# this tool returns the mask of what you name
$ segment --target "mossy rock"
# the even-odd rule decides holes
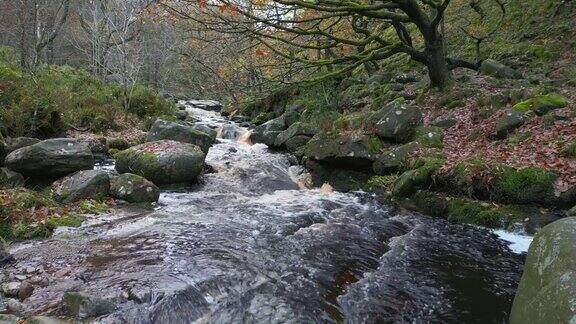
[[[65,203],[70,203],[85,199],[92,199],[99,200],[103,199],[108,195],[110,188],[110,179],[108,173],[103,170],[87,170],[83,171],[80,171],[72,175],[59,180],[53,183],[52,186],[57,199]]]
[[[497,61],[491,59],[487,59],[482,62],[480,68],[480,73],[502,79],[518,79],[522,78],[522,74],[515,70]]]
[[[446,172],[440,175],[439,180],[439,184],[445,191],[456,194],[462,194],[471,197],[485,197],[489,196],[492,189],[492,177],[500,172],[501,165],[493,165],[485,161],[479,157],[473,157],[466,160],[459,162]]]
[[[204,153],[207,153],[209,149],[213,144],[214,140],[210,135],[189,126],[170,121],[158,119],[152,126],[147,136],[146,141],[149,142],[164,140],[169,140],[192,144],[193,144],[201,148]]]
[[[421,111],[418,107],[408,105],[395,101],[393,101],[383,108],[373,113],[368,117],[371,124],[375,130],[377,135],[384,139],[394,142],[404,143],[411,140],[414,135],[415,128],[423,123],[423,116]]]
[[[447,116],[441,115],[443,116],[439,116],[433,120],[430,124],[432,126],[439,127],[445,129],[450,128],[456,125],[458,121],[457,120],[457,119],[451,116]]]
[[[152,202],[153,203],[158,201],[160,193],[159,188],[151,182],[140,176],[128,173],[125,173],[112,179],[110,189],[111,195],[119,199],[134,203]]]
[[[422,166],[416,169],[404,172],[397,180],[394,185],[393,191],[392,193],[394,197],[401,198],[409,196],[420,189],[424,189],[428,186],[431,185],[436,174],[439,169],[444,163],[444,159],[435,158],[431,158]]]
[[[505,167],[500,175],[495,179],[494,188],[494,197],[503,202],[518,204],[535,204],[550,205],[554,203],[556,199],[554,192],[554,183],[558,175],[551,171],[545,169],[534,167],[529,167],[521,169],[516,169]]]
[[[539,115],[544,115],[553,110],[566,107],[567,103],[566,99],[560,95],[556,94],[548,94],[537,96],[532,98],[518,103],[513,106],[515,110],[521,113],[525,113],[529,111],[533,111]]]
[[[415,141],[426,147],[433,148],[443,148],[443,139],[442,128],[438,127],[430,126],[421,126],[416,128],[414,140]]]
[[[319,161],[329,163],[333,163],[345,168],[356,169],[371,170],[372,164],[380,153],[382,144],[378,137],[373,135],[359,134],[342,134],[335,132],[330,133],[320,133],[314,136],[306,145],[304,151],[305,155]]]
[[[296,122],[288,127],[288,128],[277,135],[274,145],[278,147],[283,147],[289,139],[299,135],[309,136],[312,137],[318,133],[318,127],[307,123],[300,122]]]
[[[555,222],[545,227],[538,232],[529,248],[523,273],[512,307],[510,319],[511,324],[536,323],[572,323],[576,317],[576,271],[576,217],[569,217]]]
[[[120,150],[118,151],[124,150],[130,147],[130,144],[125,139],[119,138],[108,139],[107,144],[109,149],[113,149]]]
[[[515,130],[520,127],[525,123],[525,119],[524,114],[514,110],[511,110],[506,113],[496,121],[495,134],[495,138],[500,139],[505,139],[511,133]]]
[[[150,142],[129,148],[116,154],[116,170],[120,173],[133,173],[142,176],[157,185],[171,184],[190,183],[196,182],[202,170],[204,163],[205,155],[199,147],[192,144],[166,140]]]
[[[385,175],[397,172],[403,170],[403,168],[408,162],[410,155],[423,148],[420,144],[416,142],[411,142],[409,143],[395,147],[382,153],[373,164],[373,171],[378,175]]]
[[[360,130],[365,126],[366,122],[366,117],[363,113],[355,112],[355,113],[344,115],[334,121],[334,127],[338,130]]]

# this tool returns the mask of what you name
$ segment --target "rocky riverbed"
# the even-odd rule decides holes
[[[135,206],[88,219],[80,228],[59,228],[52,238],[13,245],[10,251],[16,261],[2,268],[3,293],[0,303],[14,319],[44,315],[63,319],[112,323],[131,323],[328,322],[506,322],[521,273],[523,257],[510,249],[509,244],[487,229],[470,226],[456,225],[380,204],[372,195],[361,192],[342,193],[331,191],[329,186],[308,190],[309,174],[289,155],[271,152],[264,144],[249,145],[244,141],[247,130],[227,121],[215,112],[187,107],[206,126],[220,130],[220,137],[206,155],[207,169],[196,186],[177,190],[162,190],[155,210],[144,210]]]

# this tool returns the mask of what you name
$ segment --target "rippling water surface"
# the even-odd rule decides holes
[[[17,260],[14,269],[41,265],[50,279],[49,286],[37,290],[24,303],[24,314],[61,314],[61,298],[65,291],[78,291],[97,298],[112,300],[117,306],[115,312],[96,318],[99,323],[281,323],[342,322],[352,323],[417,322],[501,323],[506,321],[521,270],[521,258],[493,233],[475,227],[451,225],[443,221],[396,210],[392,207],[378,204],[372,196],[364,193],[339,193],[324,189],[302,189],[308,175],[287,155],[270,152],[264,144],[248,145],[241,140],[245,129],[238,129],[238,138],[220,139],[207,155],[207,163],[214,172],[205,174],[200,184],[187,190],[163,192],[158,205],[153,211],[129,209],[90,220],[82,228],[61,230],[51,239],[15,247],[13,251]],[[227,122],[214,113],[188,109],[207,125],[217,126]]]

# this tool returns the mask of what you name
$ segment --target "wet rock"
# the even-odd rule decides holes
[[[7,168],[0,168],[0,187],[4,186],[7,187],[19,187],[24,185],[25,180],[23,176],[19,173],[13,171]]]
[[[480,72],[483,74],[492,76],[497,78],[508,79],[521,79],[523,75],[519,72],[497,61],[491,59],[487,59],[482,62],[480,68]]]
[[[214,111],[219,112],[222,110],[223,106],[220,102],[213,100],[190,100],[186,102],[188,103],[187,104],[195,108],[211,111]]]
[[[275,142],[275,146],[281,147],[286,145],[287,141],[296,136],[303,135],[312,137],[318,133],[318,129],[312,125],[300,122],[296,122],[289,127],[284,131],[279,134],[278,135]]]
[[[25,324],[65,324],[72,323],[58,318],[45,316],[35,316],[26,320]]]
[[[213,129],[207,125],[198,123],[192,125],[192,128],[207,134],[212,137],[213,140],[215,140],[217,136],[217,131]]]
[[[220,137],[224,139],[234,140],[236,139],[240,136],[241,132],[240,128],[233,124],[227,124],[222,126],[220,133]]]
[[[410,156],[415,152],[423,148],[419,143],[415,142],[411,142],[406,144],[399,146],[385,152],[379,156],[373,165],[373,169],[376,174],[381,175],[387,175],[401,170],[407,163]]]
[[[162,140],[160,141],[150,142],[135,146],[116,154],[116,170],[120,173],[132,173],[142,176],[157,185],[167,184],[192,183],[196,181],[201,172],[204,164],[205,155],[198,146],[191,144],[168,140]]]
[[[1,286],[2,292],[5,296],[10,297],[17,297],[21,286],[21,283],[17,281],[13,281],[11,282],[3,283]]]
[[[270,120],[256,127],[251,135],[250,139],[255,143],[262,143],[272,147],[274,146],[278,135],[286,129],[285,120],[283,117],[280,117],[275,119]]]
[[[20,286],[18,294],[18,297],[21,301],[26,299],[32,295],[34,291],[34,286],[28,281],[23,281]]]
[[[371,169],[373,163],[380,152],[381,146],[381,142],[376,136],[361,134],[319,133],[309,141],[304,150],[305,155],[319,161],[336,164],[340,166],[352,169]]]
[[[74,292],[66,292],[64,295],[62,300],[64,307],[69,314],[80,319],[85,319],[97,317],[109,314],[115,311],[117,306],[115,301],[107,299],[102,299],[86,295],[82,293]]]
[[[103,170],[86,170],[84,171],[80,171],[72,175],[59,180],[53,183],[52,187],[57,198],[59,200],[66,203],[69,203],[85,199],[94,199],[98,200],[103,199],[107,196],[110,190],[110,178],[107,172]]]
[[[0,323],[5,324],[16,324],[19,322],[19,318],[15,315],[5,314],[0,314]]]
[[[495,138],[500,139],[505,139],[512,132],[516,129],[520,127],[525,123],[525,119],[523,114],[514,110],[510,110],[497,120],[496,125],[495,132],[496,130]]]
[[[396,142],[406,142],[412,138],[416,127],[422,124],[422,114],[419,108],[415,106],[408,106],[408,105],[395,102],[391,102],[390,104],[378,111],[372,114],[369,119],[374,125],[376,132],[381,138]]]
[[[209,148],[213,145],[214,141],[211,136],[203,132],[188,126],[174,122],[158,119],[153,125],[148,133],[146,140],[148,142],[163,140],[169,140],[193,144],[201,148],[204,153],[208,152]]]
[[[55,178],[67,175],[82,170],[92,169],[94,165],[94,158],[89,148],[86,144],[73,139],[60,138],[58,139],[51,139],[19,149],[9,154],[6,158],[5,164],[10,169],[20,173],[26,177],[37,178]]]
[[[529,249],[524,270],[514,301],[510,318],[511,324],[524,323],[569,323],[576,318],[576,276],[576,257],[576,218],[570,217],[555,222],[542,229],[535,237]]]
[[[112,196],[119,199],[133,203],[150,202],[157,202],[160,194],[159,188],[151,182],[140,176],[128,173],[125,173],[113,179],[112,178],[110,190]]]

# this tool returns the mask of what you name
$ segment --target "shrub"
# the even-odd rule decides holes
[[[128,104],[127,111],[138,116],[138,117],[143,118],[147,116],[158,116],[168,114],[174,114],[176,110],[175,106],[168,102],[149,87],[141,85],[136,85],[128,89]],[[123,97],[122,91],[119,91],[119,97]]]

